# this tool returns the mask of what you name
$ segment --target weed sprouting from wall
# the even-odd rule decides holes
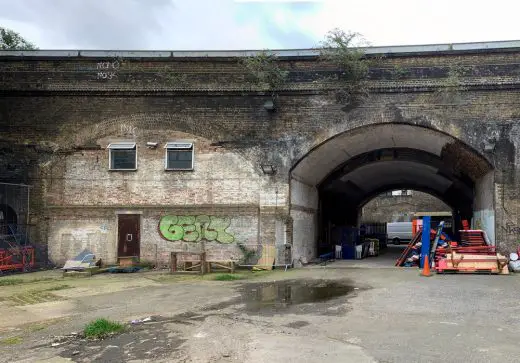
[[[448,102],[454,102],[458,101],[460,94],[469,88],[463,83],[463,77],[471,74],[471,67],[458,64],[449,67],[446,78],[444,78],[439,87],[436,91],[438,97],[441,98],[441,101]]]
[[[398,65],[396,65],[391,71],[391,78],[397,80],[403,79],[407,76],[409,75],[409,70]]]
[[[243,255],[243,256],[240,262],[242,264],[246,264],[252,261],[250,260],[255,257],[257,253],[257,250],[255,249],[251,249],[247,248],[244,244],[240,243],[237,243],[237,247],[239,248]]]
[[[276,92],[279,91],[286,82],[289,72],[280,67],[277,55],[272,52],[267,50],[264,50],[254,55],[242,58],[240,62],[246,70],[248,76],[246,80],[252,85],[261,89],[268,90],[274,99],[276,96]]]
[[[338,77],[339,87],[334,91],[337,101],[342,104],[347,105],[358,102],[366,97],[368,93],[368,89],[367,82],[370,63],[365,56],[365,53],[361,46],[366,45],[366,42],[359,33],[352,32],[348,32],[338,29],[333,29],[327,33],[319,49],[321,59],[336,66],[340,72]]]

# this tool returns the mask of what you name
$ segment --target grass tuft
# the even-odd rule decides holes
[[[8,286],[24,284],[36,283],[56,280],[55,278],[49,277],[44,277],[32,279],[16,278],[4,277],[6,278],[0,278],[0,286]]]
[[[95,320],[86,325],[84,329],[84,333],[85,337],[93,339],[102,339],[108,336],[113,333],[118,333],[124,331],[125,327],[123,324],[114,321],[110,321],[101,317],[100,319]]]
[[[16,285],[24,283],[24,281],[23,279],[15,278],[6,278],[4,279],[0,279],[0,286],[7,286]]]
[[[33,332],[35,332],[43,330],[47,327],[46,326],[42,324],[43,325],[31,325],[28,327],[28,331]]]
[[[214,277],[214,280],[221,281],[230,281],[239,280],[243,278],[242,276],[233,274],[219,274]]]
[[[6,345],[14,345],[19,344],[22,342],[22,338],[19,336],[14,336],[12,337],[6,338],[2,340],[0,340],[0,343]]]

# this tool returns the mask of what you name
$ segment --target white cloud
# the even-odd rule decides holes
[[[496,0],[491,2],[480,0],[391,0],[323,0],[320,7],[308,22],[308,31],[317,39],[321,39],[326,32],[332,28],[336,27],[361,33],[374,45],[420,44],[504,40],[513,40],[520,39],[520,27],[518,26],[519,2],[508,0]]]
[[[520,39],[520,28],[517,24],[520,3],[509,0],[496,0],[492,2],[461,0],[354,0],[288,1],[262,1],[240,2],[232,0],[6,0],[0,0],[0,25],[14,29],[43,49],[73,48],[94,49],[234,49],[299,48],[316,46],[328,30],[336,27],[361,33],[374,45],[420,44]]]

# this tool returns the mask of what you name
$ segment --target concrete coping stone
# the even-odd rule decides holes
[[[96,58],[112,58],[116,57],[125,58],[236,58],[258,54],[262,50],[203,50],[199,51],[183,50],[64,50],[0,50],[0,57],[37,57],[66,58],[73,57]],[[474,53],[513,50],[520,50],[520,40],[481,42],[464,43],[417,45],[379,46],[360,48],[364,50],[367,55],[377,55],[381,54],[394,55],[416,55],[434,53],[465,53],[470,52]],[[319,49],[279,49],[269,51],[282,58],[313,58],[319,56]]]

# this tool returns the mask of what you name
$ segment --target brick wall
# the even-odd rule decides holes
[[[232,215],[238,239],[257,244],[279,240],[283,234],[277,214],[290,214],[292,220],[285,223],[285,238],[297,247],[296,255],[312,258],[315,248],[317,195],[313,185],[294,189],[288,182],[291,168],[314,147],[334,136],[363,126],[392,122],[421,126],[452,135],[486,156],[497,169],[495,206],[498,240],[511,249],[518,241],[520,194],[518,189],[520,154],[518,143],[519,50],[487,53],[387,56],[371,72],[370,97],[358,107],[349,110],[338,104],[324,90],[335,87],[334,82],[319,81],[319,75],[336,75],[332,66],[309,59],[289,59],[281,62],[290,72],[290,81],[280,93],[275,112],[266,111],[262,104],[271,97],[264,90],[256,89],[244,82],[246,75],[235,59],[144,59],[89,58],[75,57],[58,59],[0,58],[0,149],[12,151],[0,153],[0,167],[11,180],[27,180],[35,185],[31,202],[31,218],[39,227],[33,238],[49,243],[50,254],[57,262],[69,257],[81,246],[89,246],[109,261],[115,258],[116,210],[121,209],[142,212],[142,250],[147,259],[166,255],[169,248],[196,248],[188,243],[170,243],[161,239],[154,227],[162,213]],[[164,148],[146,149],[147,141],[162,143],[178,138],[195,140],[195,166],[194,172],[164,172]],[[104,148],[109,142],[122,139],[137,141],[139,164],[137,172],[108,172],[108,152]],[[454,64],[468,65],[470,70],[463,77],[465,90],[455,95],[435,92]],[[233,255],[236,248],[209,243],[213,252]],[[263,175],[260,164],[272,164],[278,172],[273,176]],[[289,200],[292,192],[307,196],[291,207]],[[487,137],[498,140],[492,152],[484,150]],[[395,65],[405,69],[403,75],[395,76]]]
[[[362,210],[362,221],[367,222],[403,222],[412,220],[416,212],[450,212],[451,208],[439,199],[426,193],[416,191],[412,191],[412,195],[395,196],[381,195],[373,199],[364,206]]]
[[[257,244],[259,229],[258,207],[261,200],[268,206],[269,200],[261,187],[267,183],[251,164],[239,154],[220,148],[211,147],[207,140],[193,135],[165,130],[146,130],[134,129],[135,135],[114,134],[95,140],[98,150],[86,150],[74,152],[47,165],[45,197],[50,218],[49,234],[50,255],[53,262],[60,263],[76,254],[83,248],[90,248],[105,261],[111,263],[115,262],[117,245],[117,210],[123,210],[127,213],[142,213],[141,224],[141,258],[166,264],[170,251],[200,250],[200,242],[168,241],[161,237],[158,228],[161,217],[167,215],[196,216],[200,215],[226,217],[231,219],[228,229],[234,237],[233,246],[228,246],[214,242],[207,243],[208,258],[218,259],[239,258],[240,254],[235,243]],[[194,171],[164,171],[165,151],[163,147],[166,141],[189,140],[194,142]],[[123,140],[137,142],[137,171],[109,171],[109,152],[106,148],[108,143]],[[66,209],[77,216],[73,221],[55,215],[55,210],[62,214]],[[151,149],[146,146],[146,142],[158,142],[157,148]],[[266,225],[263,233],[270,236]],[[99,214],[105,214],[106,218],[98,219]]]

